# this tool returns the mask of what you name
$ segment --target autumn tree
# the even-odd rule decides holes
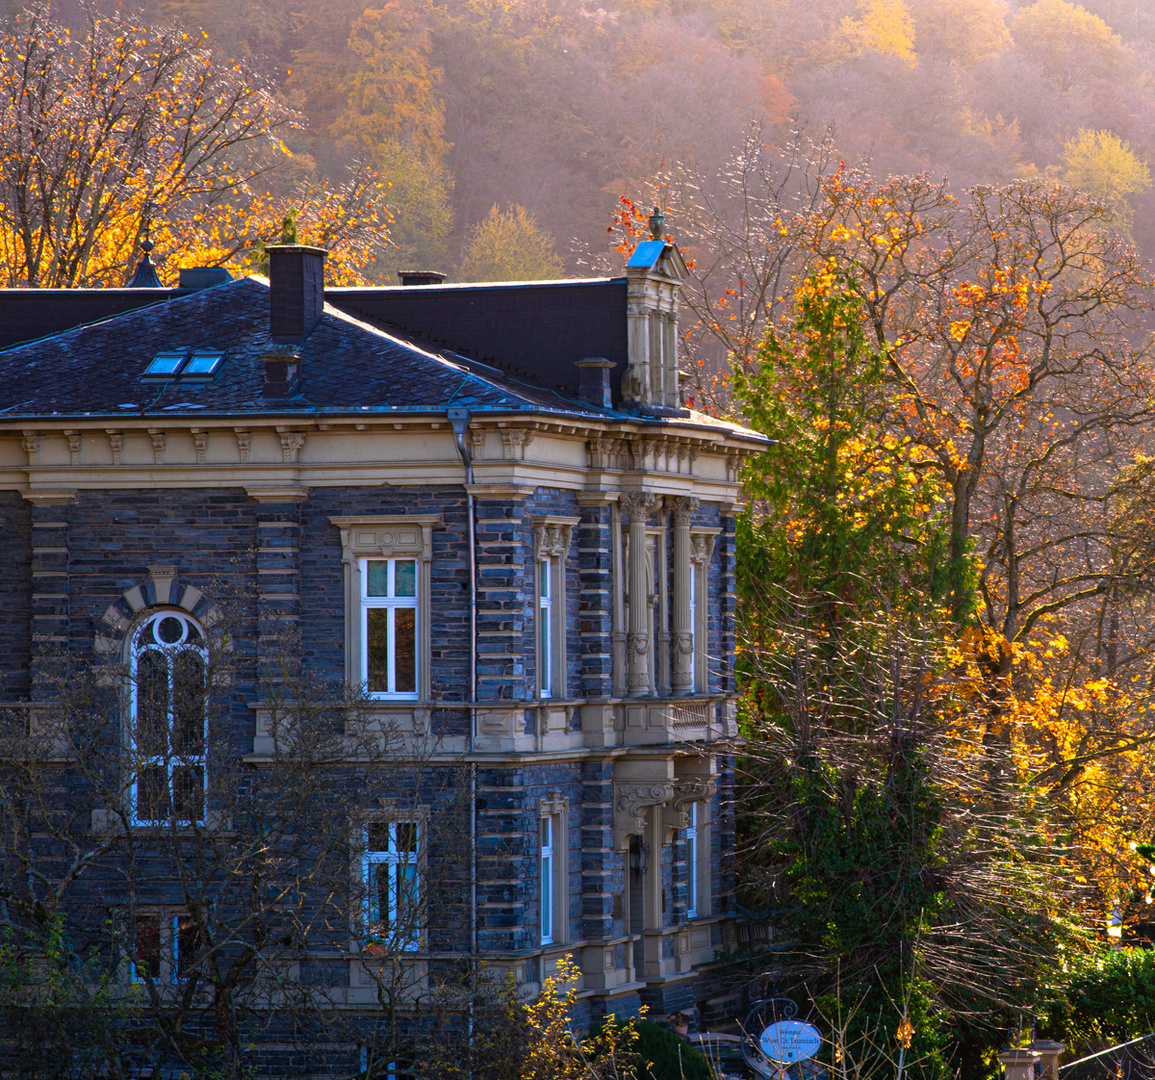
[[[277,104],[266,86],[248,81],[236,70],[215,64],[202,43],[175,29],[152,36],[122,16],[93,17],[83,40],[72,37],[43,9],[33,9],[21,16],[16,33],[4,42],[1,85],[5,155],[0,160],[0,238],[8,284],[34,287],[120,283],[133,250],[151,220],[173,214],[186,203],[208,207],[237,192],[268,166],[257,153],[261,143],[275,153],[277,133],[292,123],[292,115]]]
[[[1124,68],[1132,59],[1131,52],[1105,22],[1079,5],[1063,0],[1037,0],[1033,4],[1022,8],[1010,24],[1015,44],[1040,63],[1062,92]]]
[[[742,820],[748,895],[779,924],[774,964],[786,959],[794,994],[812,997],[830,1023],[841,1013],[840,1038],[856,1076],[892,1075],[898,1051],[892,1035],[904,1021],[911,1025],[903,1069],[918,1076],[946,1076],[950,1041],[968,1048],[952,1065],[972,1074],[998,1023],[981,1032],[968,1029],[969,1017],[1027,1006],[1059,932],[1054,899],[1065,889],[1063,881],[1033,882],[1028,858],[1038,818],[1026,785],[1014,780],[993,793],[984,787],[988,753],[1008,765],[1009,748],[986,748],[973,733],[983,707],[978,665],[961,655],[948,611],[948,503],[925,449],[893,428],[888,347],[873,342],[851,275],[824,268],[800,283],[788,322],[771,328],[754,364],[735,371],[737,398],[747,419],[780,440],[747,467],[749,506],[740,523],[739,580],[747,751]]]
[[[149,31],[121,15],[91,17],[84,37],[68,33],[44,8],[32,8],[20,17],[17,31],[6,40],[0,79],[5,154],[0,161],[0,252],[9,286],[122,285],[147,234],[157,246],[158,260],[173,255],[175,265],[243,263],[245,254],[278,235],[285,215],[301,218],[301,237],[336,249],[333,267],[359,280],[388,221],[375,176],[368,170],[326,186],[304,183],[291,198],[277,198],[261,188],[271,169],[288,159],[281,137],[297,122],[294,114],[278,102],[269,84],[243,75],[239,67],[217,62],[200,37],[177,30]]]
[[[563,277],[564,267],[554,249],[553,240],[521,205],[502,212],[494,204],[487,218],[471,231],[461,266],[460,276],[467,281],[492,281],[547,280]]]
[[[1145,191],[1151,184],[1150,172],[1145,162],[1139,160],[1128,144],[1110,131],[1080,129],[1075,138],[1067,142],[1064,148],[1065,182],[1102,201],[1115,210],[1124,233],[1129,230],[1132,213],[1127,197]]]

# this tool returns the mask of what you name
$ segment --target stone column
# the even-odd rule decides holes
[[[1005,1068],[1005,1080],[1035,1080],[1035,1064],[1039,1061],[1041,1056],[1037,1051],[1026,1049],[1015,1049],[1002,1052],[998,1056],[998,1060]]]
[[[1040,1080],[1059,1080],[1058,1065],[1059,1056],[1066,1050],[1066,1044],[1052,1040],[1044,1039],[1036,1039],[1031,1042],[1029,1049],[1040,1053],[1041,1075]]]
[[[671,646],[672,660],[671,689],[674,694],[687,694],[693,689],[693,667],[695,646],[690,603],[692,574],[690,524],[691,517],[698,504],[698,498],[682,497],[671,500],[673,527],[673,589]]]
[[[647,570],[646,529],[648,518],[658,503],[658,497],[650,493],[622,493],[620,503],[629,526],[628,582],[629,616],[627,635],[627,696],[646,696],[649,692],[651,677],[649,669],[650,637],[652,633],[650,599],[652,587]]]

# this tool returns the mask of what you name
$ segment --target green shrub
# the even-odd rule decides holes
[[[638,1021],[636,1027],[638,1038],[634,1048],[648,1065],[641,1080],[712,1080],[712,1073],[708,1062],[704,1055],[671,1030],[651,1021]]]
[[[1100,951],[1080,958],[1073,964],[1058,1008],[1052,1012],[1052,1027],[1060,1027],[1064,1039],[1073,1047],[1095,1051],[1102,1048],[1155,1030],[1155,950],[1136,948],[1122,948]]]

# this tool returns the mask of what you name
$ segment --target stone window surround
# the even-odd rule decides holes
[[[129,757],[133,780],[128,789],[127,817],[130,825],[136,828],[164,828],[173,823],[181,828],[206,824],[209,787],[207,759],[209,737],[207,708],[209,691],[210,659],[209,639],[204,627],[186,611],[165,606],[147,609],[128,637],[126,648],[129,655],[129,683],[126,690],[127,706],[122,714],[127,720],[122,730],[123,746]],[[199,643],[191,644],[186,639],[179,648],[193,650],[200,656],[205,683],[204,716],[199,753],[182,755],[169,748],[161,754],[144,754],[140,751],[136,732],[137,712],[137,674],[140,658],[147,652],[157,652],[165,656],[168,669],[169,693],[175,695],[176,689],[172,657],[175,650],[155,644],[147,645],[139,640],[147,627],[165,620],[170,615],[181,622],[189,624],[199,636]],[[201,784],[201,812],[196,820],[162,819],[142,819],[139,815],[139,788],[141,771],[150,767],[163,767],[167,774],[167,788],[170,799],[174,798],[174,770],[181,767],[199,768]],[[171,739],[175,721],[175,714],[165,716],[166,740]],[[169,704],[168,713],[176,707]]]
[[[548,563],[551,576],[550,585],[551,601],[550,605],[551,685],[547,700],[565,700],[568,696],[566,616],[567,608],[567,566],[574,530],[580,523],[580,518],[548,515],[531,517],[534,533],[534,553],[535,567],[534,584],[535,654],[540,649],[541,635],[537,632],[536,623],[540,610],[537,600],[539,564]],[[534,693],[536,698],[543,699],[540,674],[535,679]],[[538,673],[542,670],[540,655],[535,666]]]
[[[568,942],[569,909],[568,898],[568,857],[569,839],[568,820],[569,800],[556,790],[551,790],[547,797],[539,799],[538,809],[539,831],[538,841],[539,849],[539,888],[541,883],[540,864],[540,821],[549,818],[552,822],[553,853],[552,858],[553,914],[553,932],[549,942],[542,941],[542,945],[558,945]]]
[[[431,695],[431,584],[432,532],[444,524],[442,514],[334,516],[328,520],[340,530],[343,554],[345,614],[345,678],[351,686],[363,685],[363,668],[361,560],[369,558],[415,558],[417,562],[417,693],[410,700],[427,702]],[[396,695],[370,695],[374,700],[391,701],[400,700]]]
[[[183,981],[180,975],[180,922],[189,918],[185,908],[169,905],[145,905],[133,911],[126,970],[129,982],[133,984],[144,984],[150,977],[137,972],[137,937],[140,923],[146,919],[158,919],[159,972],[153,979],[157,988],[180,985]]]
[[[723,531],[719,528],[690,527],[690,572],[694,579],[695,601],[693,617],[693,693],[707,693],[709,686],[709,603],[708,574],[717,538]]]
[[[375,952],[361,931],[367,926],[368,888],[367,829],[372,824],[414,823],[417,827],[417,853],[416,870],[419,925],[415,937],[401,947],[400,952],[413,952],[421,950],[427,943],[426,922],[423,905],[428,902],[428,854],[431,811],[427,804],[405,807],[386,805],[378,809],[361,810],[352,819],[350,832],[352,844],[350,872],[355,886],[351,925],[358,930],[350,941],[350,952],[360,954],[363,959],[370,960]]]

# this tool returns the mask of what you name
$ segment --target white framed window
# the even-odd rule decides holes
[[[443,525],[442,515],[400,515],[364,517],[332,517],[329,521],[340,529],[345,580],[346,680],[363,688],[370,697],[385,700],[428,701],[431,691],[431,569],[433,531]]]
[[[693,918],[698,916],[699,880],[699,861],[698,836],[700,803],[694,801],[689,808],[689,822],[685,832],[685,849],[687,892],[687,917]]]
[[[554,790],[547,799],[542,799],[539,805],[539,884],[540,906],[540,940],[543,945],[561,943],[567,941],[568,908],[567,887],[568,841],[568,801]]]
[[[392,819],[367,822],[364,827],[364,849],[362,872],[365,896],[363,915],[368,951],[378,948],[413,950],[419,947],[421,940],[421,884],[422,826],[417,819]]]
[[[687,825],[683,832],[685,847],[685,868],[687,892],[686,899],[686,917],[691,919],[710,915],[711,909],[710,882],[710,840],[709,801],[694,801],[687,808]]]
[[[186,913],[174,913],[170,909],[139,912],[133,922],[131,977],[134,982],[154,982],[164,984],[180,984],[192,975],[200,951],[198,929],[192,917]]]
[[[553,816],[543,816],[540,820],[540,879],[541,901],[541,943],[545,944],[554,943],[556,907],[555,857],[554,852],[555,834],[555,822]]]
[[[691,535],[691,562],[689,580],[691,600],[691,613],[690,626],[693,637],[692,690],[699,693],[709,692],[708,603],[708,570],[719,529],[694,529]]]
[[[194,619],[183,611],[161,610],[150,614],[131,637],[129,708],[127,747],[132,777],[129,789],[130,819],[135,825],[203,824],[206,814],[207,675],[208,649],[203,631]]]
[[[566,566],[573,529],[579,522],[579,518],[537,517],[533,519],[535,534],[535,571],[534,588],[536,696],[540,698],[565,698],[567,694],[566,665]]]
[[[362,664],[361,683],[373,697],[418,697],[418,668],[417,645],[419,629],[418,592],[418,562],[416,558],[360,559]]]
[[[552,696],[554,683],[553,674],[554,655],[553,592],[554,560],[548,555],[537,561],[537,580],[536,593],[538,696],[545,699]]]
[[[697,661],[699,636],[697,618],[697,605],[699,568],[692,562],[688,579],[689,589],[689,623],[693,653],[690,674],[691,679],[689,689],[691,693],[696,692],[702,683],[699,678]]]

